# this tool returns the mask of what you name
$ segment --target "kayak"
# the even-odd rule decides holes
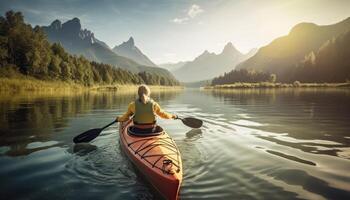
[[[174,200],[178,199],[179,191],[183,176],[182,167],[182,162],[180,152],[172,138],[160,127],[157,127],[158,131],[147,136],[138,134],[133,132],[133,123],[131,119],[129,121],[120,123],[119,130],[121,147],[128,157],[136,167],[159,193],[163,198],[170,200]]]

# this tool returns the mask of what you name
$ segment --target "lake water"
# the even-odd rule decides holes
[[[178,92],[153,93],[153,98],[157,100],[163,108],[180,116],[192,116],[204,120],[204,126],[198,130],[192,130],[176,120],[159,120],[159,124],[173,137],[181,152],[183,160],[184,178],[180,193],[181,199],[345,199],[350,199],[350,89],[278,89],[215,91],[205,91],[186,89]],[[126,110],[128,103],[134,99],[134,94],[105,93],[59,94],[41,94],[1,95],[0,103],[0,197],[7,199],[154,199],[158,197],[120,149],[117,124],[105,130],[101,135],[89,144],[74,145],[71,138],[87,129],[102,127]]]

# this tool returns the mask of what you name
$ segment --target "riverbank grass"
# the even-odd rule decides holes
[[[33,78],[29,77],[21,78],[8,78],[0,77],[0,92],[24,92],[28,91],[43,92],[66,92],[89,91],[91,90],[96,91],[130,91],[135,92],[138,86],[136,85],[126,85],[118,84],[102,85],[98,85],[86,86],[72,82],[56,81],[50,81],[40,80]],[[153,85],[149,87],[154,91],[171,90],[178,90],[184,88],[181,86],[163,86]]]
[[[241,89],[248,88],[246,89],[255,88],[302,88],[323,87],[349,87],[350,89],[350,82],[342,83],[301,83],[298,81],[293,82],[295,83],[273,83],[269,82],[251,83],[246,83],[240,82],[232,84],[225,84],[221,85],[209,86],[201,87],[204,89]]]

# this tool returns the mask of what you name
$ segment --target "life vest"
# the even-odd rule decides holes
[[[133,119],[134,124],[137,125],[151,125],[156,123],[156,118],[155,114],[153,110],[154,104],[154,102],[151,98],[146,104],[142,103],[138,98],[136,101],[135,99],[135,113]]]

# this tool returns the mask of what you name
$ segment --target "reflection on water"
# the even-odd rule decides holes
[[[93,145],[89,143],[82,143],[80,144],[75,144],[73,148],[74,155],[75,154],[81,156],[85,156],[90,153],[97,150],[97,146],[95,145]]]
[[[61,135],[55,135],[55,133],[64,132],[69,123],[70,119],[78,117],[82,115],[87,115],[93,118],[96,113],[105,110],[125,109],[125,105],[135,98],[135,94],[130,93],[123,94],[111,93],[83,93],[78,95],[72,94],[62,95],[53,95],[47,96],[40,94],[38,96],[29,94],[25,95],[10,96],[5,94],[0,100],[0,146],[9,146],[11,149],[4,154],[15,156],[27,155],[35,151],[37,151],[57,145],[46,145],[35,148],[27,148],[28,144],[39,141],[43,142],[54,139],[51,137],[61,137]],[[176,93],[171,93],[156,93],[152,98],[165,100],[173,98]],[[90,124],[87,126],[83,125],[83,129],[89,126],[96,128],[96,124]],[[117,115],[114,112],[109,121],[110,121]],[[95,117],[102,117],[97,115]]]
[[[192,129],[185,134],[187,136],[185,137],[191,140],[195,139],[199,139],[202,135],[202,133],[201,129]]]
[[[259,130],[269,131],[273,133],[261,134],[256,136],[282,145],[287,145],[305,151],[318,154],[341,155],[344,147],[350,147],[350,141],[347,137],[350,131],[349,121],[350,117],[350,91],[347,89],[336,89],[332,88],[320,89],[311,88],[309,89],[279,89],[251,90],[211,91],[212,95],[219,98],[226,104],[236,105],[244,109],[244,116],[252,116],[247,120],[242,120],[232,121],[233,124],[250,127],[259,126]],[[282,136],[283,132],[287,134]],[[281,133],[276,135],[275,133]]]
[[[159,124],[173,137],[182,154],[184,171],[184,180],[181,190],[181,199],[350,199],[350,125],[350,89],[304,89],[257,89],[209,91],[192,90],[152,93],[153,97],[167,110],[183,117],[190,116],[201,118],[204,122],[202,129],[190,129],[177,120],[158,120]],[[120,149],[117,123],[103,131],[101,135],[90,143],[74,145],[71,138],[87,129],[101,127],[107,124],[117,115],[125,111],[129,102],[135,98],[135,94],[122,94],[114,92],[90,93],[76,94],[38,94],[0,95],[0,186],[0,195],[8,198],[27,199],[74,199],[78,198],[99,199],[159,199],[144,178],[138,172]]]
[[[289,155],[279,152],[271,150],[266,150],[266,152],[267,152],[274,155],[280,156],[284,158],[292,160],[298,162],[306,164],[313,165],[315,166],[316,164],[310,161],[306,160],[304,160],[300,158],[293,156]]]

